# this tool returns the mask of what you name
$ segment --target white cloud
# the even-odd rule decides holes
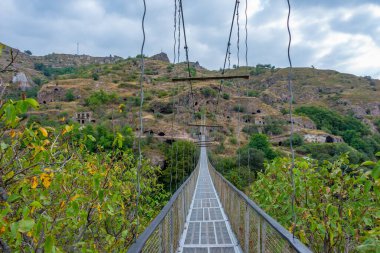
[[[116,54],[124,57],[138,55],[142,38],[141,25],[142,1],[106,0],[0,0],[0,41],[22,49],[29,49],[36,54],[45,54],[53,52],[76,53],[76,41],[80,42],[81,53],[96,55]],[[367,0],[365,1],[340,1],[338,5],[335,1],[320,1],[316,7],[310,1],[294,2],[291,16],[292,44],[292,55],[296,66],[314,66],[363,75],[379,76],[380,63],[376,60],[380,57],[380,5],[377,0]],[[228,0],[189,0],[183,2],[190,55],[190,60],[199,62],[206,67],[219,70],[223,62],[234,3]],[[287,7],[286,1],[248,0],[249,58],[250,64],[267,63],[281,67],[287,66],[286,50],[288,37],[286,26]],[[162,50],[168,53],[171,60],[173,49],[173,2],[165,0],[149,0],[147,4],[146,31],[147,37],[146,54],[151,55]],[[245,0],[241,0],[240,17],[240,41],[241,59],[243,59],[244,49]],[[231,65],[236,63],[236,28],[233,32]],[[182,35],[181,60],[184,60],[183,41]]]

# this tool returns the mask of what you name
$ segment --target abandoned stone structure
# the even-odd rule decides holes
[[[78,123],[83,124],[90,123],[94,123],[96,122],[95,119],[92,118],[92,112],[77,112],[74,114],[74,118]]]
[[[314,143],[340,143],[344,142],[342,138],[343,137],[326,134],[305,134],[304,136],[304,140],[305,142]]]
[[[38,92],[37,99],[40,104],[46,104],[51,102],[62,101],[65,99],[66,89],[57,85],[49,85],[47,86],[46,86]]]

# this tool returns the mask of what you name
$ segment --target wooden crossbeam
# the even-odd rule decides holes
[[[232,76],[219,76],[201,77],[192,77],[176,78],[172,78],[172,82],[192,81],[198,81],[215,80],[219,80],[236,79],[249,79],[249,75],[236,75]]]
[[[200,124],[188,123],[188,126],[192,126],[207,127],[216,127],[220,128],[223,126],[219,125],[212,125]]]

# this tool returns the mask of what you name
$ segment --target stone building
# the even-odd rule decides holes
[[[78,123],[82,124],[91,123],[95,123],[95,119],[92,118],[92,112],[76,112],[74,116],[74,118]]]

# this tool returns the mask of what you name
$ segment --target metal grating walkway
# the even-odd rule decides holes
[[[201,148],[200,165],[200,169],[198,178],[189,213],[187,217],[178,252],[189,253],[238,253],[242,252],[232,231],[228,220],[215,189],[209,173],[207,155],[205,146]]]

